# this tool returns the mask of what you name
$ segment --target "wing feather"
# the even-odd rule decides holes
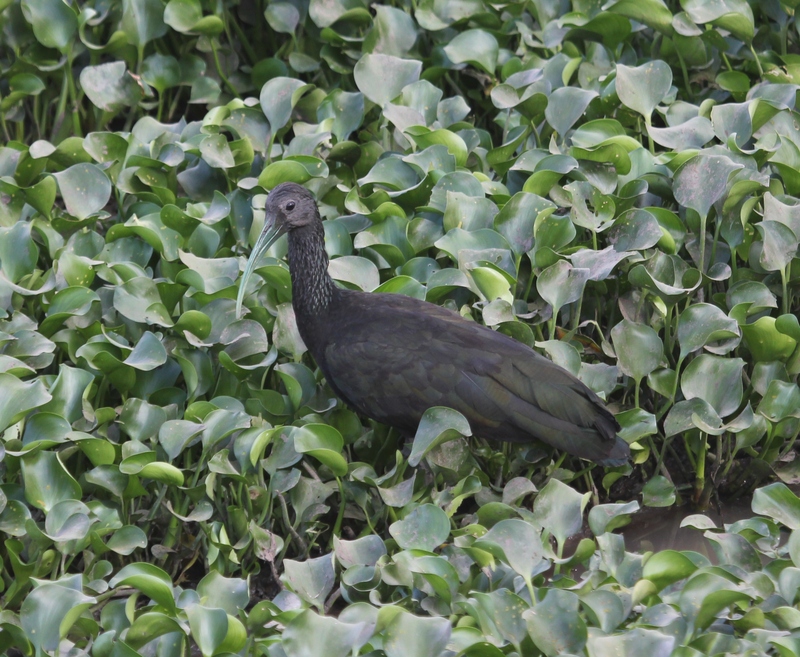
[[[619,426],[600,398],[574,376],[519,342],[467,320],[443,308],[398,295],[358,295],[357,303],[363,306],[331,319],[329,326],[331,336],[321,353],[314,354],[334,390],[354,408],[377,420],[413,432],[425,410],[437,404],[452,407],[465,415],[478,435],[522,442],[535,438],[571,453],[602,462],[610,453],[612,461],[625,457],[628,446],[615,435]]]

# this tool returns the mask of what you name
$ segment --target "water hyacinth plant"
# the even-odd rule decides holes
[[[533,0],[524,3],[442,0],[369,4],[358,0],[107,0],[0,0],[0,653],[25,656],[342,655],[406,656],[800,654],[797,603],[799,510],[795,446],[800,427],[800,202],[796,1]],[[340,402],[305,351],[292,310],[285,241],[276,243],[258,267],[244,300],[250,314],[237,320],[234,300],[244,263],[263,225],[266,193],[285,180],[304,184],[320,202],[332,278],[345,287],[425,298],[537,348],[584,381],[613,408],[634,457],[629,465],[605,469],[534,446],[505,446],[476,439],[460,413],[433,407],[411,437],[361,418]],[[641,508],[691,504],[683,523],[703,536],[704,552],[679,548],[636,552],[619,532]],[[752,494],[750,519],[716,521],[713,508]]]

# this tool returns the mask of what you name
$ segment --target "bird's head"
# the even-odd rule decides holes
[[[264,227],[251,253],[240,282],[237,299],[236,310],[237,317],[241,316],[242,305],[247,283],[262,256],[277,239],[285,233],[320,221],[318,208],[312,194],[302,186],[291,182],[286,182],[275,187],[268,195],[265,210],[265,220]]]
[[[280,234],[311,224],[319,220],[318,208],[313,196],[307,189],[296,183],[286,182],[275,187],[268,195],[265,209],[266,215],[264,229],[259,239],[259,243],[267,234],[271,227],[277,228]]]

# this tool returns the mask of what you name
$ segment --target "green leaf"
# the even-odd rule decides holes
[[[775,317],[763,316],[753,323],[740,326],[747,346],[756,362],[785,361],[792,355],[797,345],[797,341],[792,337],[778,330]]]
[[[588,515],[588,520],[589,526],[595,536],[612,531],[617,528],[622,527],[630,523],[631,520],[630,515],[639,510],[639,504],[635,501],[625,503],[613,503],[596,505],[591,508]]]
[[[98,212],[104,208],[110,199],[112,189],[110,180],[96,165],[85,163],[73,165],[73,166],[59,173],[54,174],[58,182],[59,189],[68,212],[78,219],[82,220]]]
[[[285,571],[282,578],[304,601],[315,606],[321,613],[328,596],[333,588],[335,581],[335,576],[332,555],[328,554],[314,559],[308,559],[302,562],[289,559],[284,560]]]
[[[372,534],[351,541],[347,540],[342,540],[334,535],[334,552],[338,563],[345,569],[355,565],[370,566],[374,566],[382,556],[387,553],[386,547],[383,540],[379,536]]]
[[[485,534],[475,541],[474,547],[487,551],[497,559],[505,562],[517,573],[527,580],[539,565],[544,555],[544,550],[539,533],[533,525],[522,520],[512,518],[499,521]]]
[[[0,228],[0,266],[10,281],[15,283],[25,276],[32,273],[35,267],[39,252],[31,236],[31,224],[26,222],[19,222],[8,228]]]
[[[557,479],[550,479],[547,484],[539,493],[534,501],[533,518],[540,526],[554,536],[559,546],[563,546],[568,538],[575,535],[580,529],[583,523],[583,512],[590,498],[590,493],[581,494]]]
[[[339,142],[346,140],[362,123],[364,117],[365,103],[363,94],[346,92],[336,88],[326,98],[318,109],[318,117],[332,119],[331,131]],[[377,10],[390,8],[376,6]]]
[[[676,497],[675,488],[674,484],[665,477],[660,474],[650,478],[642,490],[643,498],[643,505],[651,507],[666,507],[674,504]]]
[[[137,398],[129,397],[122,406],[119,421],[122,429],[136,441],[144,441],[151,437],[156,435],[167,419],[166,411],[161,407]]]
[[[654,142],[669,149],[676,151],[682,151],[690,149],[699,149],[714,138],[715,134],[712,123],[708,118],[696,116],[681,124],[665,128],[655,128],[647,125],[647,132]]]
[[[25,497],[31,505],[48,513],[56,504],[65,500],[81,500],[82,488],[66,469],[56,453],[48,451],[39,451],[34,453],[25,455],[21,460],[21,466]]]
[[[84,595],[80,589],[80,578],[78,578],[78,589],[74,588],[74,577],[67,577],[57,582],[44,582],[28,594],[20,610],[20,623],[26,635],[36,649],[37,654],[52,653],[58,649],[60,641],[69,631],[82,614],[96,602],[95,598]]]
[[[328,272],[334,280],[340,281],[352,284],[365,291],[372,291],[380,284],[380,276],[377,267],[368,259],[358,256],[342,256],[344,257],[334,259],[329,263]]]
[[[469,63],[481,68],[488,74],[493,75],[497,66],[499,47],[497,40],[492,34],[480,29],[471,29],[457,34],[443,50],[451,61],[457,64]]]
[[[703,0],[682,0],[681,5],[692,21],[698,24],[710,23],[728,31],[738,38],[748,43],[752,41],[755,30],[753,13],[749,4],[744,0],[715,0],[715,2],[707,2]]]
[[[145,534],[141,528],[130,525],[126,525],[115,532],[109,539],[106,544],[108,548],[117,553],[126,556],[131,554],[138,548],[146,548],[148,542]]]
[[[300,20],[300,14],[297,8],[289,2],[275,2],[270,4],[264,12],[264,16],[272,29],[280,33],[292,34],[295,30]]]
[[[217,16],[213,15],[203,17],[201,4],[199,0],[171,0],[167,3],[164,13],[164,22],[178,32],[192,34],[199,34],[209,37],[218,36],[224,29],[224,22]]]
[[[122,18],[120,26],[130,44],[141,47],[154,40],[164,36],[167,32],[167,27],[163,20],[164,7],[159,0],[122,0]]]
[[[376,13],[372,29],[364,40],[364,51],[389,55],[403,57],[412,49],[417,39],[417,26],[409,14],[402,10],[394,7],[378,5],[372,5]]]
[[[646,118],[650,117],[655,108],[667,95],[672,84],[672,68],[662,60],[653,60],[641,66],[635,67],[629,67],[622,64],[617,64],[616,83],[616,90],[620,100],[626,107],[632,109]]]
[[[329,27],[345,16],[349,11],[354,10],[363,9],[364,3],[360,0],[335,0],[331,2],[322,0],[312,0],[309,4],[309,14],[312,20],[317,27],[322,28]]]
[[[671,36],[673,32],[673,15],[662,0],[613,0],[604,5],[603,9],[615,13],[622,15],[655,29],[664,34]]]
[[[160,612],[146,612],[137,616],[129,628],[125,637],[125,642],[134,649],[139,648],[163,635],[175,632],[183,632],[183,628],[176,619]]]
[[[203,657],[213,657],[225,640],[228,633],[228,616],[223,609],[215,608],[208,608],[200,604],[196,604],[186,608],[186,613],[193,638]]]
[[[464,436],[472,436],[469,424],[465,417],[457,411],[444,407],[432,407],[423,414],[414,439],[408,461],[412,467],[417,467],[426,454],[436,447],[446,442]]]
[[[560,87],[551,93],[545,113],[545,117],[556,133],[563,138],[567,132],[579,118],[583,116],[590,102],[597,96],[596,92],[576,87]]]
[[[751,596],[743,591],[737,590],[737,586],[726,578],[714,573],[702,572],[694,575],[686,584],[680,594],[680,608],[687,617],[693,620],[696,626],[701,629],[705,629],[715,620],[720,612],[734,603],[748,601]]]
[[[198,582],[196,591],[201,598],[201,602],[219,607],[225,610],[227,614],[235,616],[246,608],[250,599],[248,584],[246,580],[239,578],[233,578],[225,577],[217,571],[211,571]]]
[[[710,404],[721,418],[729,415],[736,411],[741,402],[743,391],[742,373],[745,362],[739,358],[725,358],[702,353],[688,365],[681,378],[681,389],[687,400],[699,398]]]
[[[331,617],[320,616],[311,610],[304,610],[296,616],[286,625],[281,637],[281,646],[288,657],[346,657],[363,644],[362,636],[366,623],[346,623]]]
[[[523,613],[530,635],[535,645],[548,657],[552,657],[564,653],[582,654],[588,635],[586,626],[579,614],[579,598],[574,592],[557,589],[550,589],[542,600],[531,609]]]
[[[124,61],[115,61],[95,66],[87,66],[80,72],[80,84],[87,96],[96,107],[108,112],[117,112],[126,107],[133,107],[142,99],[143,93],[141,86],[128,70]]]
[[[763,240],[763,247],[758,261],[766,271],[783,271],[796,255],[800,239],[789,227],[780,222],[766,219],[755,225]]]
[[[348,471],[347,462],[341,453],[344,443],[342,436],[335,428],[325,424],[308,424],[293,429],[292,436],[294,441],[295,449],[298,453],[309,454],[325,465],[338,477],[346,475]]]
[[[77,17],[73,8],[62,0],[23,0],[20,4],[24,18],[31,24],[36,39],[44,46],[57,49],[64,53],[71,47],[78,25]]]
[[[676,172],[673,190],[675,198],[682,206],[695,210],[701,217],[705,217],[713,204],[725,194],[729,174],[742,167],[726,156],[700,154],[690,159]]]
[[[642,576],[652,582],[659,591],[665,587],[688,577],[697,570],[697,565],[681,552],[674,550],[663,550],[652,555],[645,563]]]
[[[286,126],[289,122],[293,108],[304,94],[313,87],[298,80],[285,77],[276,77],[265,83],[261,90],[260,97],[261,108],[269,121],[272,131],[276,132]]]
[[[109,587],[129,586],[137,589],[173,614],[176,610],[175,602],[173,596],[171,579],[163,570],[154,565],[147,563],[132,563],[122,568],[109,582]]]
[[[429,657],[433,655],[439,655],[444,649],[451,635],[450,621],[446,618],[419,617],[401,610],[394,618],[385,629],[383,647],[387,657]]]
[[[800,387],[796,384],[772,379],[758,407],[757,412],[773,422],[779,422],[789,417],[800,418]]]
[[[423,504],[415,509],[403,519],[393,523],[389,528],[389,532],[401,548],[425,550],[431,552],[438,546],[446,541],[450,533],[450,522],[444,511],[432,504]]]
[[[364,95],[368,99],[382,107],[386,103],[397,97],[406,86],[419,80],[422,67],[422,63],[415,60],[407,60],[389,55],[377,54],[364,54],[356,64],[354,70],[354,76],[357,87]]]
[[[644,654],[650,657],[670,657],[673,653],[673,648],[676,642],[674,637],[655,630],[640,628],[638,627],[626,632],[609,636],[603,636],[599,634],[593,634],[588,641],[588,652],[593,657],[639,657]]]
[[[454,156],[458,166],[465,166],[468,154],[468,149],[462,138],[450,131],[445,129],[431,130],[422,126],[414,126],[405,130],[405,134],[419,147],[424,148],[438,144],[444,145],[450,154]]]
[[[227,169],[235,166],[235,161],[228,141],[223,134],[205,136],[199,145],[199,150],[204,161],[213,168]]]
[[[173,326],[172,321],[167,310],[163,304],[157,288],[152,279],[144,276],[138,276],[130,279],[122,285],[115,288],[113,302],[115,309],[123,316],[135,322],[147,324],[158,324],[162,326]]]
[[[637,383],[657,368],[661,363],[663,356],[663,344],[657,333],[650,327],[642,324],[638,324],[625,319],[615,326],[611,332],[611,336],[620,369],[625,374],[632,377]]]
[[[705,347],[717,354],[726,353],[736,347],[741,334],[736,321],[726,315],[717,307],[710,304],[701,303],[689,306],[680,316],[678,324],[677,337],[680,347],[680,359],[684,358],[691,353]]]
[[[543,212],[553,207],[553,203],[537,195],[523,191],[516,194],[506,203],[494,219],[494,228],[505,237],[515,254],[519,256],[530,251],[533,246],[534,226],[537,219]]]
[[[167,353],[165,348],[162,343],[156,335],[150,332],[144,332],[141,338],[124,362],[126,365],[142,371],[151,371],[163,365],[167,360]]]
[[[163,462],[153,462],[144,465],[136,474],[145,479],[152,479],[170,485],[179,486],[183,486],[184,482],[184,477],[182,472],[176,467],[171,464]]]
[[[761,514],[781,523],[791,530],[800,529],[800,500],[784,483],[774,483],[756,490],[752,498],[751,507],[754,513]]]
[[[554,264],[543,271],[536,279],[536,287],[541,297],[553,307],[553,316],[557,317],[558,313],[563,306],[578,301],[581,297],[589,276],[589,270],[575,268],[568,262],[564,260],[559,260]]]
[[[47,316],[41,325],[41,332],[45,335],[51,335],[69,318],[75,316],[83,316],[90,312],[93,304],[101,300],[95,291],[87,287],[81,286],[72,286],[60,290],[55,294],[47,311]]]

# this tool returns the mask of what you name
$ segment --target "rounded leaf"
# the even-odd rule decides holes
[[[659,366],[663,357],[663,344],[656,331],[647,325],[635,323],[624,319],[612,329],[611,336],[620,369],[625,374],[632,377],[635,381],[639,382]]]
[[[446,618],[419,617],[406,612],[402,611],[390,622],[384,633],[383,648],[386,653],[387,657],[429,657],[441,654],[450,639],[451,631],[450,621]]]
[[[402,549],[418,549],[431,552],[438,546],[445,542],[450,534],[450,521],[445,512],[437,506],[432,504],[425,504],[416,508],[405,518],[390,525],[389,532]]]
[[[61,194],[68,212],[81,221],[105,208],[110,198],[112,189],[111,182],[105,173],[95,165],[90,163],[78,163],[63,171],[55,174]]]
[[[725,358],[702,353],[688,365],[681,378],[681,389],[687,400],[699,398],[708,403],[722,419],[736,411],[741,403],[743,392],[742,372],[744,367],[744,361],[739,358]]]
[[[672,71],[670,66],[662,60],[653,60],[641,66],[635,67],[629,67],[622,64],[617,64],[616,85],[616,90],[621,102],[627,107],[646,117],[650,117],[655,108],[668,94],[672,84]]]
[[[398,96],[403,88],[419,79],[422,68],[422,62],[415,60],[408,60],[388,55],[375,53],[363,55],[356,64],[354,70],[354,76],[357,87],[368,99],[382,107],[386,103]]]

